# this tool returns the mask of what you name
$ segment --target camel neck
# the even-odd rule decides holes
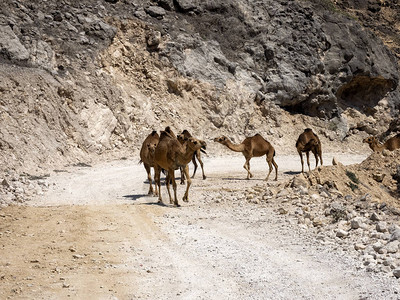
[[[184,165],[190,162],[192,158],[195,151],[196,150],[191,149],[188,144],[183,144],[181,148],[181,152],[179,154],[179,161]]]
[[[237,152],[243,152],[244,150],[244,144],[234,144],[228,140],[226,143],[226,146],[231,150]]]
[[[384,146],[378,143],[375,143],[371,144],[371,147],[373,151],[382,151],[384,148]]]

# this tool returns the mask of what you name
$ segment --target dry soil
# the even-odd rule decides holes
[[[119,160],[89,167],[67,167],[50,175],[48,192],[23,206],[11,206],[0,211],[0,299],[398,299],[397,290],[398,281],[356,269],[353,259],[334,252],[319,243],[287,216],[277,214],[273,206],[241,200],[248,189],[273,187],[301,171],[298,156],[278,156],[279,180],[264,182],[267,166],[264,158],[255,158],[251,161],[254,179],[245,180],[246,173],[242,166],[245,160],[239,155],[220,157],[204,157],[207,180],[202,180],[200,170],[193,179],[188,204],[181,201],[184,188],[178,184],[179,208],[157,204],[157,198],[147,196],[148,184],[143,166],[132,160]],[[325,164],[329,165],[333,156],[345,164],[360,162],[367,156],[362,155],[324,154]],[[161,186],[166,204],[168,199],[165,186]]]

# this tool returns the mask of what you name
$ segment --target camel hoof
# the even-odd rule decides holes
[[[183,197],[183,199],[181,199],[185,202],[188,202],[188,197]]]
[[[160,204],[164,205],[163,201],[159,199],[157,203]]]
[[[177,207],[181,207],[181,205],[177,202],[176,202],[173,204]]]
[[[204,180],[208,177],[205,176],[203,176],[203,180]]]

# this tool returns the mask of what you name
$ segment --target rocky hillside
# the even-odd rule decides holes
[[[131,0],[79,1],[71,0],[53,1],[4,0],[0,14],[0,163],[1,171],[44,175],[48,169],[68,164],[87,163],[106,157],[136,156],[141,142],[150,131],[171,125],[178,131],[186,128],[208,141],[217,134],[226,134],[239,142],[244,136],[259,132],[274,144],[279,152],[295,152],[294,141],[305,126],[313,127],[321,137],[325,149],[368,150],[360,141],[369,134],[381,134],[388,130],[390,123],[395,124],[400,102],[398,61],[399,55],[398,27],[399,5],[394,1],[307,1],[243,0],[231,1],[164,0],[142,1]]]

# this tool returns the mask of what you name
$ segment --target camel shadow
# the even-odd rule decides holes
[[[153,202],[140,202],[135,205],[137,205],[159,206],[171,208],[180,208],[164,202],[161,203],[157,201],[158,197],[156,196],[145,194],[138,194],[136,195],[124,195],[123,197],[128,199],[129,200],[136,201],[140,199],[141,198],[155,198],[155,201]]]
[[[155,196],[154,196],[146,194],[139,194],[135,195],[124,195],[123,198],[125,198],[129,200],[135,201],[141,198],[146,197],[157,197]]]
[[[301,171],[287,171],[285,172],[284,173],[284,174],[293,176],[296,175],[301,174]]]
[[[222,180],[231,181],[253,181],[262,180],[264,179],[256,178],[250,178],[252,179],[243,178],[227,177],[223,178],[222,179]]]
[[[139,203],[138,205],[155,206],[159,206],[167,208],[178,208],[178,209],[182,207],[181,205],[179,206],[178,207],[171,204],[167,203],[164,202],[160,203],[158,201],[156,202],[151,202]]]

